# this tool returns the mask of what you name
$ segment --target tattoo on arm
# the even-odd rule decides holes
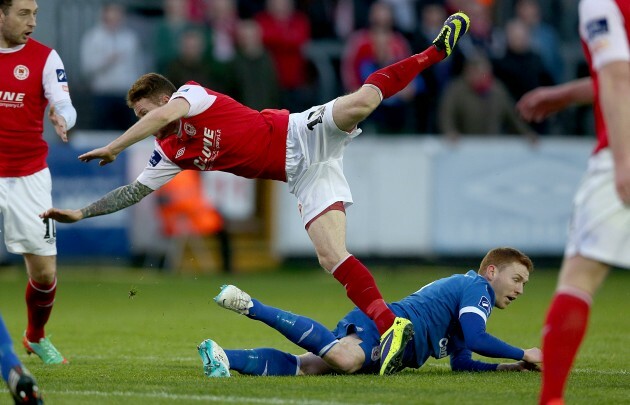
[[[109,214],[120,210],[130,206],[138,202],[153,191],[152,189],[136,181],[131,184],[120,187],[108,193],[97,201],[81,209],[84,218],[86,218]]]

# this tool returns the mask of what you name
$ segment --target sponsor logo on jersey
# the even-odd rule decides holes
[[[25,80],[29,75],[29,68],[23,65],[17,65],[14,69],[14,75],[16,79],[21,80]]]
[[[438,342],[440,350],[439,351],[438,358],[442,358],[447,356],[448,353],[447,352],[448,338],[443,338]]]
[[[211,130],[207,128],[204,128],[203,143],[201,154],[198,158],[194,159],[193,164],[201,170],[203,171],[207,171],[211,170],[216,159],[219,153],[221,134],[221,129]]]
[[[608,24],[606,18],[600,18],[600,19],[589,21],[586,25],[587,37],[590,42],[597,37],[601,35],[607,34],[609,31]]]
[[[160,153],[156,150],[154,150],[150,159],[149,160],[149,165],[153,167],[157,166],[157,165],[162,159],[162,157]]]
[[[185,151],[185,149],[187,148],[183,147],[181,148],[176,152],[175,159],[177,159],[183,155]]]
[[[22,93],[3,91],[0,90],[0,107],[19,108],[24,106],[25,93]]]
[[[490,301],[489,300],[486,296],[482,296],[478,304],[479,307],[483,309],[486,313],[489,313],[491,309]]]
[[[192,137],[193,136],[196,134],[196,128],[191,124],[187,122],[186,122],[184,126],[184,130],[187,135]]]
[[[58,69],[56,70],[57,80],[59,82],[67,82],[67,77],[64,69]]]

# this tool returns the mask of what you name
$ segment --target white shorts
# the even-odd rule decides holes
[[[51,195],[52,185],[50,170],[46,168],[32,175],[21,177],[0,178],[0,212],[3,217],[4,227],[4,239],[7,251],[17,254],[28,253],[41,256],[53,256],[57,254],[56,243],[56,230],[54,221],[50,220],[43,221],[38,215],[52,207],[52,199]]]
[[[565,251],[565,257],[570,257],[578,255],[610,265],[630,269],[630,208],[623,205],[616,192],[614,180],[614,173],[612,156],[609,149],[604,149],[589,159],[588,168],[574,199],[574,204],[567,245]]]
[[[357,128],[350,133],[340,130],[333,121],[332,112],[335,99],[323,105],[314,107],[301,113],[290,114],[287,141],[286,169],[289,191],[298,198],[298,208],[304,225],[332,204],[338,201],[343,202],[345,207],[351,205],[353,201],[348,183],[343,173],[343,155],[346,145],[355,137],[360,134],[361,130]]]

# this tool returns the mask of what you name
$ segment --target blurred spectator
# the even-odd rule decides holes
[[[174,58],[172,57],[165,70],[165,74],[175,86],[179,87],[191,80],[206,86],[213,87],[213,82],[211,74],[211,65],[206,59],[207,52],[206,37],[203,30],[196,28],[189,28],[181,34],[179,41],[179,48]]]
[[[347,92],[352,92],[358,89],[369,75],[379,69],[403,59],[411,55],[411,51],[408,43],[404,36],[393,29],[393,17],[390,5],[382,1],[374,3],[370,8],[369,15],[370,24],[368,28],[357,31],[350,36],[342,57],[341,68],[342,79],[344,87]],[[401,132],[409,129],[409,121],[412,111],[412,101],[422,79],[420,75],[416,80],[398,94],[385,100],[373,114],[366,120],[364,127],[372,125],[377,132]]]
[[[501,56],[505,49],[505,36],[501,29],[495,25],[491,8],[476,1],[467,1],[462,6],[462,10],[467,13],[471,21],[470,27],[468,32],[458,43],[456,51],[453,55],[457,60],[458,67],[456,71],[459,71],[463,65],[463,60],[480,53],[491,59],[493,59]]]
[[[443,61],[433,66],[422,73],[420,79],[424,82],[424,86],[419,89],[419,93],[416,98],[416,108],[415,115],[417,120],[416,127],[417,131],[421,133],[434,133],[438,132],[437,123],[437,105],[436,100],[438,100],[444,88],[452,76],[452,64],[453,58],[448,58]],[[435,3],[423,4],[419,11],[420,21],[414,37],[413,50],[426,49],[438,35],[443,26],[443,23],[447,17],[446,11],[443,5]]]
[[[128,89],[144,71],[144,62],[137,34],[125,26],[126,9],[118,3],[106,3],[101,10],[101,21],[86,33],[81,44],[81,66],[92,92],[93,102],[93,108],[92,112],[93,122],[92,128],[98,129],[125,130],[136,121],[132,111],[126,105],[125,97]]]
[[[501,79],[508,89],[514,99],[520,99],[523,94],[537,87],[554,84],[553,79],[545,67],[540,56],[533,51],[531,47],[529,32],[527,26],[518,20],[512,20],[506,24],[506,30],[507,48],[504,56],[494,61],[495,73],[497,77]]]
[[[308,16],[311,28],[311,37],[313,40],[324,39],[337,39],[336,25],[338,8],[338,4],[344,1],[334,0],[309,0],[303,2],[303,9],[307,16]]]
[[[178,53],[180,42],[180,36],[191,24],[188,18],[188,12],[187,7],[190,0],[163,0],[163,16],[157,24],[155,36],[154,54],[156,59],[156,68],[159,72],[164,73],[166,67],[174,55]]]
[[[419,0],[382,0],[390,5],[393,13],[394,28],[405,35],[407,39],[411,40],[413,36],[413,33],[418,23],[416,19],[416,4]]]
[[[504,56],[494,61],[495,74],[505,85],[510,93],[511,97],[515,100],[519,99],[527,92],[537,87],[550,85],[554,84],[552,77],[546,69],[540,56],[531,49],[529,33],[527,26],[519,20],[512,20],[507,23],[506,28],[507,49]],[[534,126],[541,134],[547,132],[548,123],[535,123]]]
[[[485,135],[522,134],[532,141],[536,140],[536,134],[516,114],[514,101],[500,81],[495,79],[492,72],[491,64],[485,57],[478,55],[467,60],[462,75],[449,83],[440,101],[439,112],[439,124],[441,132],[447,136],[449,140],[456,141],[460,135]]]
[[[545,67],[552,77],[555,83],[563,82],[564,66],[559,37],[555,29],[550,25],[545,23],[542,19],[540,5],[538,0],[519,0],[516,4],[515,8],[516,14],[516,19],[522,22],[528,27],[531,46],[532,50],[537,53],[541,57]]]
[[[260,27],[255,21],[250,19],[241,21],[237,26],[237,53],[232,64],[232,89],[229,94],[238,101],[257,110],[262,110],[266,108],[280,108],[280,89],[274,63],[270,55],[264,47]]]
[[[177,240],[171,244],[171,250],[167,253],[165,263],[167,268],[178,269],[182,264],[183,255],[187,247],[191,249],[193,255],[202,269],[214,261],[208,253],[208,248],[205,243],[205,239],[210,236],[216,236],[219,240],[222,259],[222,270],[227,273],[232,271],[232,256],[230,238],[221,215],[204,195],[200,172],[191,170],[185,170],[176,175],[172,180],[157,191],[158,205],[163,234],[167,237]]]
[[[307,62],[303,54],[303,47],[310,39],[310,24],[307,16],[303,13],[296,10],[293,0],[267,0],[265,10],[257,14],[255,18],[262,30],[263,42],[273,58],[282,91],[282,107],[296,111],[300,111],[310,106],[310,101],[305,90],[307,84]]]
[[[235,56],[235,38],[236,26],[239,20],[237,8],[236,0],[212,0],[207,3],[205,22],[211,31],[211,40],[212,58],[220,63],[229,62]]]

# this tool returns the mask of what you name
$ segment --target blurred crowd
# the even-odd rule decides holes
[[[125,104],[124,97],[129,86],[144,72],[155,71],[164,74],[178,86],[190,80],[226,94],[255,109],[284,108],[297,112],[341,94],[356,90],[373,71],[425,49],[437,35],[448,15],[459,9],[471,17],[471,28],[450,58],[426,71],[402,92],[384,102],[362,127],[366,133],[389,134],[442,134],[452,140],[464,135],[520,134],[533,139],[539,135],[584,135],[592,132],[587,122],[588,111],[573,110],[535,126],[526,125],[515,112],[515,101],[535,87],[563,82],[584,74],[577,32],[577,0],[202,0],[165,0],[151,12],[127,2],[103,2],[99,16],[81,38],[80,79],[89,95],[89,112],[79,119],[78,128],[125,130],[135,119]]]

